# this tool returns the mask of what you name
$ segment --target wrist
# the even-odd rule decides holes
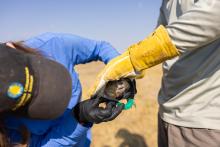
[[[82,113],[83,109],[80,104],[82,103],[78,103],[74,108],[72,112],[73,116],[75,117],[79,124],[81,124],[83,126],[87,127],[88,126],[92,126],[93,123],[92,123],[88,121],[87,120],[84,116],[84,112],[83,111]]]

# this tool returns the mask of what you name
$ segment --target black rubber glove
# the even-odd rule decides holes
[[[76,118],[81,124],[90,123],[98,123],[110,121],[116,118],[122,111],[124,107],[124,105],[117,106],[116,102],[108,101],[103,100],[105,99],[99,98],[93,98],[86,100],[79,103],[75,106],[73,111]],[[106,103],[106,107],[104,108],[99,106],[99,104],[103,103],[104,102]]]

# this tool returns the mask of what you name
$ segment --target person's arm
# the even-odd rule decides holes
[[[58,59],[62,58],[62,61],[73,64],[74,65],[87,63],[91,61],[97,61],[97,60],[101,61],[105,63],[109,62],[111,59],[119,55],[119,54],[115,48],[114,48],[108,43],[104,41],[97,41],[85,38],[71,34],[57,33],[46,33],[39,36],[30,39],[26,41],[25,40],[25,44],[31,47],[39,49],[43,52],[46,52],[48,55]]]
[[[146,69],[161,63],[167,60],[175,57],[182,54],[188,50],[197,49],[210,43],[220,38],[220,18],[219,20],[220,12],[220,0],[200,0],[196,3],[195,3],[191,9],[187,11],[175,21],[165,27],[161,25],[151,34],[146,38],[138,43],[133,45],[128,48],[126,52],[121,55],[110,62],[99,75],[95,83],[91,89],[90,95],[95,95],[100,89],[102,87],[109,81],[117,80],[121,78],[132,77],[137,77],[138,73]]]
[[[100,107],[99,105],[104,101],[98,97],[95,98],[86,100],[85,100],[77,104],[71,113],[70,113],[60,120],[61,122],[55,126],[52,127],[46,134],[41,136],[33,135],[31,137],[31,145],[29,146],[38,146],[49,147],[54,146],[52,147],[67,146],[72,146],[76,145],[85,134],[92,125],[94,123],[98,123],[110,121],[116,118],[122,111],[124,107],[124,105],[123,104],[118,106],[114,103],[112,102],[108,102],[106,108]]]
[[[91,61],[98,61],[96,60],[103,61],[105,64],[113,58],[119,55],[119,53],[108,43],[104,41],[97,41],[88,39],[73,35],[63,34],[58,35],[58,37],[62,40],[66,48],[67,47],[71,52],[72,56],[72,60],[74,64],[78,64],[87,63]]]
[[[69,115],[68,115],[57,125],[51,128],[48,132],[43,135],[35,135],[33,134],[31,135],[30,146],[52,147],[74,146],[75,145],[80,141],[81,137],[83,137],[91,126],[83,126],[77,122],[77,121],[71,114]]]
[[[187,11],[182,15],[175,21],[170,24],[167,25],[166,28],[171,39],[173,44],[175,45],[180,52],[184,52],[188,50],[199,49],[199,48],[208,44],[220,38],[220,0],[200,0],[194,4],[191,9]]]

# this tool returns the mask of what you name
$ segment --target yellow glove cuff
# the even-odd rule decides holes
[[[168,59],[170,59],[174,57],[179,55],[179,53],[177,49],[174,44],[173,45],[167,31],[164,26],[161,25],[148,37],[142,41],[129,47],[128,50],[130,54],[130,58],[133,65],[136,71],[141,71],[161,63],[162,62]]]

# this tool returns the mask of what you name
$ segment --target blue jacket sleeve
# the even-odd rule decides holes
[[[90,126],[87,127],[83,126],[76,121],[74,117],[70,114],[71,115],[66,116],[59,125],[52,127],[50,131],[49,131],[44,135],[32,135],[31,138],[30,147],[53,147],[54,147],[73,146],[77,144],[84,135],[85,137],[85,135],[90,127]]]
[[[65,57],[67,61],[72,63],[72,65],[82,64],[87,63],[91,61],[96,61],[98,60],[103,62],[106,63],[112,59],[113,58],[119,55],[119,54],[115,48],[114,48],[108,43],[104,41],[97,41],[85,38],[71,34],[55,33],[46,33],[39,36],[30,39],[26,41],[25,40],[25,44],[32,47],[37,48],[45,52],[53,57],[63,58]]]
[[[74,64],[82,64],[87,63],[91,61],[98,61],[96,60],[102,61],[105,63],[106,63],[118,55],[118,52],[108,43],[104,41],[96,41],[88,39],[73,35],[60,35],[60,38],[69,49],[72,53],[72,60]]]

